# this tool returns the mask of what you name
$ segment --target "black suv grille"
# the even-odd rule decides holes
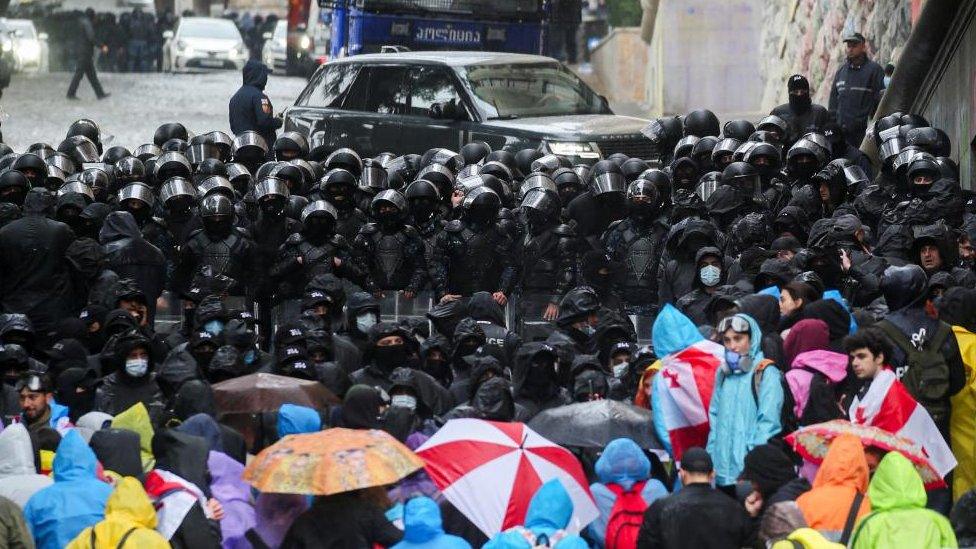
[[[603,157],[605,158],[613,154],[620,153],[633,157],[644,159],[653,159],[658,156],[651,141],[642,137],[636,137],[628,139],[599,141],[596,142]]]

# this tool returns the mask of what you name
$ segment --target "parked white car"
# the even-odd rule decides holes
[[[32,21],[25,19],[0,19],[0,30],[10,36],[16,71],[36,71],[41,68],[43,56],[42,37],[38,34]]]
[[[287,20],[278,20],[271,36],[266,38],[264,44],[262,52],[263,63],[277,73],[284,74],[287,68]]]
[[[176,72],[191,69],[232,69],[241,70],[249,57],[248,50],[238,29],[232,21],[226,19],[205,17],[181,17],[175,31],[165,31],[164,36],[164,70]]]

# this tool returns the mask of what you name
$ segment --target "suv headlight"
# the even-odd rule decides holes
[[[600,157],[599,153],[592,143],[584,142],[549,142],[547,145],[551,153],[560,156],[573,156],[582,158],[595,159]]]
[[[308,50],[311,45],[311,41],[310,37],[306,35],[302,35],[299,41],[299,45],[300,49],[304,50]]]

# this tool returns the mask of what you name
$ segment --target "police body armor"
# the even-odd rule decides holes
[[[547,293],[561,296],[572,287],[575,278],[576,264],[575,233],[569,225],[559,225],[536,236],[526,233],[523,243],[523,267],[521,275],[523,291],[527,293]]]
[[[399,230],[391,233],[384,231],[380,225],[375,223],[369,223],[364,226],[359,235],[357,248],[365,252],[364,260],[369,273],[373,290],[404,290],[416,282],[418,291],[422,279],[413,280],[419,263],[414,258],[415,254],[426,253],[421,247],[420,236],[414,228],[408,225],[401,226]]]
[[[662,249],[662,240],[664,228],[656,222],[646,227],[639,227],[632,218],[627,218],[611,225],[608,230],[612,234],[607,251],[614,259],[623,263],[624,271],[619,285],[623,299],[630,304],[657,304],[657,277]]]
[[[291,235],[286,241],[282,248],[281,257],[270,272],[272,278],[278,281],[276,296],[277,301],[285,299],[296,299],[301,297],[308,283],[317,275],[334,273],[334,258],[338,256],[343,257],[340,251],[348,246],[344,238],[338,235],[319,245],[314,244],[297,233]],[[296,259],[302,257],[302,262],[298,264]]]
[[[346,240],[350,242],[355,239],[361,229],[368,221],[366,216],[362,211],[357,208],[349,209],[338,209],[338,212],[335,231],[339,235],[343,236]]]
[[[447,224],[444,230],[448,248],[448,268],[446,284],[446,292],[468,295],[478,291],[494,292],[511,284],[511,272],[503,257],[511,252],[507,238],[496,225],[489,226],[483,231],[476,231],[458,219]]]
[[[215,277],[224,276],[232,279],[235,283],[232,291],[232,295],[242,295],[243,289],[245,269],[245,262],[247,258],[249,245],[246,235],[236,228],[226,237],[219,240],[211,239],[204,230],[199,230],[192,234],[187,244],[189,251],[197,260],[197,265],[193,275],[202,275]]]

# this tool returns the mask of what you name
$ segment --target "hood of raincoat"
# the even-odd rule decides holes
[[[889,452],[880,462],[870,482],[868,493],[874,510],[881,511],[911,508],[924,508],[927,502],[927,497],[921,478],[910,461],[898,452]]]
[[[194,415],[199,413],[203,413],[212,416],[216,416],[216,409],[212,387],[204,381],[200,380],[191,380],[185,382],[180,388],[175,397],[174,412],[178,418],[185,420]]]
[[[210,486],[213,496],[222,503],[236,500],[250,504],[251,500],[250,486],[241,479],[244,471],[244,465],[221,452],[212,451],[208,453],[207,466],[211,475],[211,482]]]
[[[467,308],[468,316],[478,321],[487,321],[499,326],[505,326],[504,309],[492,297],[490,293],[486,292],[475,292],[468,301]]]
[[[444,535],[440,510],[436,502],[427,497],[415,497],[406,502],[403,513],[404,533],[404,540],[413,543],[422,543],[429,542],[440,536]]]
[[[976,333],[976,290],[956,286],[947,290],[938,302],[938,308],[940,319],[954,326],[960,326],[971,332]]]
[[[652,339],[654,351],[657,356],[662,357],[678,352],[704,339],[700,332],[690,319],[669,303],[660,311],[652,327]]]
[[[559,479],[552,479],[541,486],[531,499],[528,507],[524,526],[534,532],[539,530],[545,533],[566,528],[573,515],[573,504],[569,495]]]
[[[115,473],[122,477],[132,477],[143,478],[143,466],[140,456],[140,439],[138,434],[130,430],[117,428],[108,428],[96,431],[92,436],[89,444],[104,469]]]
[[[802,353],[796,356],[792,364],[793,369],[805,368],[811,370],[815,370],[826,376],[831,382],[836,383],[841,381],[845,378],[847,373],[848,357],[846,354],[834,352],[826,350],[814,350]]]
[[[284,404],[278,409],[277,426],[277,431],[279,438],[292,434],[300,434],[316,432],[320,430],[322,426],[321,417],[317,411],[309,407],[291,404]]]
[[[203,438],[207,442],[209,451],[223,452],[222,436],[220,426],[211,416],[201,413],[193,415],[176,428],[179,432]]]
[[[621,486],[628,492],[634,484],[641,481],[646,481],[650,475],[650,462],[638,445],[629,438],[621,438],[612,441],[606,446],[602,454],[595,464],[595,468],[599,481],[604,484],[613,483]]]
[[[353,385],[347,392],[344,398],[341,409],[341,427],[357,429],[374,429],[379,428],[379,409],[385,403],[379,389],[366,385]]]
[[[111,424],[114,417],[103,412],[92,411],[79,417],[75,424],[77,429],[85,440],[89,442],[93,433]]]
[[[55,482],[78,480],[92,480],[96,479],[97,459],[94,453],[84,441],[82,437],[73,430],[69,430],[58,445],[53,464],[53,474]]]
[[[869,471],[862,444],[858,438],[852,435],[843,435],[833,440],[813,483],[813,489],[829,486],[845,486],[854,488],[861,493],[868,491]]]
[[[548,398],[558,390],[558,381],[553,371],[548,384],[544,389],[537,387],[530,387],[537,394],[522,394],[535,358],[543,354],[550,357],[554,363],[559,359],[555,349],[550,345],[544,342],[528,342],[518,348],[516,352],[513,376],[513,382],[517,397],[534,397],[544,399]]]
[[[206,462],[209,452],[209,448],[207,442],[204,438],[179,432],[174,429],[168,429],[154,434],[152,442],[153,453],[156,459],[156,468],[173,473],[198,487],[203,493],[209,497],[209,484],[206,477]]]
[[[375,312],[379,316],[380,307],[378,302],[371,294],[364,292],[355,292],[349,296],[346,306],[346,326],[351,330],[356,327],[356,317],[364,312]]]
[[[831,341],[836,341],[841,339],[850,333],[851,321],[850,313],[838,302],[832,299],[820,299],[804,306],[801,313],[802,319],[819,319],[825,322],[829,329],[829,336]]]
[[[139,402],[116,416],[112,421],[112,428],[126,429],[138,433],[140,440],[140,449],[144,471],[148,471],[153,467],[154,459],[152,448],[152,442],[154,435],[154,431],[148,411],[143,403]]]
[[[0,479],[11,476],[35,474],[34,453],[29,434],[25,426],[20,423],[15,423],[0,431]]]
[[[493,377],[478,386],[471,398],[471,405],[482,419],[494,421],[513,421],[516,410],[511,383],[502,377]]]
[[[750,315],[738,312],[735,316],[739,317],[747,321],[750,327],[750,348],[749,355],[752,359],[752,365],[755,366],[765,359],[762,349],[762,331],[755,319]],[[729,367],[723,362],[721,367],[724,371]]]
[[[793,325],[783,343],[785,365],[791,365],[793,361],[799,354],[809,351],[829,348],[830,340],[830,333],[828,325],[821,319],[803,319]]]
[[[149,529],[155,529],[157,525],[157,518],[155,510],[148,496],[139,481],[132,477],[124,477],[117,485],[115,489],[109,497],[106,504],[105,513],[107,520],[117,520],[134,523]]]
[[[142,237],[137,223],[131,213],[123,211],[117,211],[109,214],[105,219],[102,227],[99,233],[99,243],[103,244],[126,238],[141,239]]]

